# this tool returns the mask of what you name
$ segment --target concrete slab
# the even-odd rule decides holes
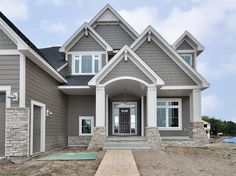
[[[136,176],[140,176],[139,172],[137,168],[136,163],[133,157],[132,151],[130,150],[108,150],[105,155],[97,171],[95,176]]]

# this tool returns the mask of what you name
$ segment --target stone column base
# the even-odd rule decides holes
[[[105,143],[106,133],[106,128],[104,127],[95,127],[94,129],[94,133],[89,144],[88,149],[89,150],[101,150],[103,147],[104,141]]]
[[[146,131],[147,143],[153,148],[159,148],[161,145],[161,140],[158,128],[156,127],[146,127]]]
[[[27,108],[23,108],[15,107],[13,108],[7,108],[6,111],[6,126],[5,130],[6,134],[5,147],[5,154],[7,157],[14,156],[26,156],[28,151],[27,149],[28,147],[28,143],[29,135],[28,137],[29,123],[29,109]]]
[[[192,137],[194,141],[197,141],[195,142],[199,145],[209,144],[209,138],[208,138],[206,133],[204,129],[203,123],[201,122],[192,122]]]

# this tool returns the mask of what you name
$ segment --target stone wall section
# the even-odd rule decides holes
[[[68,146],[88,146],[90,142],[92,137],[90,136],[68,136]]]
[[[94,133],[89,144],[88,149],[89,150],[99,150],[103,148],[103,145],[105,141],[106,137],[106,128],[104,127],[95,127],[94,129]]]
[[[192,122],[192,136],[193,140],[197,142],[199,146],[200,145],[209,144],[209,138],[208,138],[206,133],[204,129],[203,123],[201,122]]]
[[[6,111],[6,130],[5,128],[6,136],[6,140],[5,149],[6,155],[7,157],[14,156],[26,156],[28,151],[28,147],[29,131],[29,109],[27,108],[22,108],[17,107],[13,108],[7,108]]]
[[[146,131],[147,143],[151,146],[149,147],[156,148],[160,147],[162,142],[161,139],[159,132],[157,127],[146,127]]]

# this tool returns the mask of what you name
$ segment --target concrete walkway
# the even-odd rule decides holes
[[[132,151],[130,150],[108,150],[105,154],[105,155],[97,171],[95,176],[136,176],[140,176],[140,175],[137,168],[136,163],[133,157]]]

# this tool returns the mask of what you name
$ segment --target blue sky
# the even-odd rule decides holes
[[[198,71],[211,83],[211,87],[203,92],[202,104],[203,104],[202,110],[204,114],[217,117],[223,119],[236,121],[236,32],[236,0],[164,0],[106,0],[0,0],[0,10],[15,23],[17,27],[38,47],[45,47],[63,44],[84,21],[88,21],[97,14],[102,7],[109,3],[140,33],[150,24],[171,44],[186,30],[190,32],[204,45],[206,49],[198,58]]]

